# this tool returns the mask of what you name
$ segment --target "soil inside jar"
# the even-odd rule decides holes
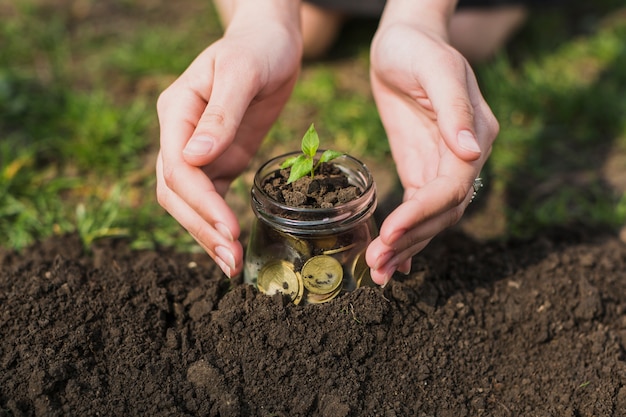
[[[287,183],[290,174],[291,168],[276,170],[263,180],[262,188],[265,193],[273,199],[279,202],[295,208],[332,208],[351,201],[359,197],[362,191],[356,186],[350,183],[346,174],[333,163],[323,163],[316,169],[313,177],[307,175],[291,183]]]

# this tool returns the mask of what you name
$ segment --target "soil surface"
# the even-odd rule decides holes
[[[363,288],[321,305],[294,306],[278,296],[268,297],[236,280],[229,282],[206,256],[165,252],[133,252],[124,241],[101,242],[87,253],[76,236],[60,237],[37,244],[22,253],[0,250],[0,416],[354,416],[626,416],[626,245],[615,236],[581,228],[550,232],[533,240],[480,243],[457,231],[444,232],[414,262],[410,276],[398,276],[385,288]]]
[[[337,167],[331,163],[321,163],[312,177],[308,175],[289,183],[288,181],[291,169],[282,169],[274,172],[264,179],[263,186],[265,193],[276,201],[297,208],[332,208],[358,198],[361,193],[359,188],[350,184],[347,176]]]

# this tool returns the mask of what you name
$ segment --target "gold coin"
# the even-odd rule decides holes
[[[358,244],[356,243],[352,243],[352,244],[328,250],[322,252],[323,255],[331,255],[336,254],[347,251],[353,248]]]
[[[337,241],[337,236],[335,235],[328,235],[326,236],[319,237],[311,241],[316,250],[317,249],[323,251],[331,249],[336,245]]]
[[[329,294],[336,290],[341,284],[343,277],[343,269],[341,264],[335,259],[329,256],[324,255],[320,255],[310,258],[303,266],[301,272],[304,285],[308,291],[314,294]]]
[[[298,271],[295,274],[298,280],[299,290],[295,297],[292,297],[292,302],[296,305],[297,305],[302,301],[304,293],[304,287],[301,275]]]
[[[365,257],[365,250],[355,257],[352,269],[352,274],[356,284],[356,288],[363,286],[373,286],[373,282],[371,279],[370,271],[369,267],[366,262]]]
[[[310,256],[311,250],[306,240],[297,237],[291,234],[277,230],[278,238],[276,241],[283,245],[285,245],[292,249],[296,251],[300,257],[306,257]]]
[[[335,298],[342,290],[342,286],[340,285],[339,287],[332,292],[328,294],[320,294],[308,293],[307,296],[307,302],[311,304],[318,304],[326,302],[331,300]]]
[[[257,286],[260,291],[270,296],[279,293],[289,296],[294,301],[296,300],[301,301],[303,290],[301,281],[293,270],[293,264],[285,261],[272,261],[264,266],[259,272],[257,282]]]

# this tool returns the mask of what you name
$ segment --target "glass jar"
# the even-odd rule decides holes
[[[365,165],[353,157],[345,155],[331,161],[360,192],[355,199],[329,208],[301,208],[289,206],[274,199],[263,189],[263,180],[280,169],[280,165],[288,158],[299,154],[295,152],[271,159],[256,172],[251,192],[251,203],[255,216],[246,252],[244,270],[244,281],[257,287],[260,291],[269,295],[282,293],[290,297],[294,304],[320,303],[328,301],[342,293],[367,285],[373,285],[365,258],[365,250],[378,233],[373,214],[377,204],[375,183],[371,174]]]

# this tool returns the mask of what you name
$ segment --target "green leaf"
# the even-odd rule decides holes
[[[313,168],[313,160],[304,155],[300,155],[297,161],[292,165],[290,174],[287,184],[291,183],[305,176],[311,172]]]
[[[336,158],[344,155],[344,153],[338,151],[330,150],[325,150],[321,156],[319,161],[320,163],[324,162],[328,162]]]
[[[302,139],[301,148],[303,153],[311,158],[313,158],[319,146],[319,137],[317,132],[314,127],[314,124],[312,123]]]
[[[293,156],[288,158],[282,163],[280,167],[281,169],[285,169],[290,167],[293,166],[296,161],[304,155],[300,155],[298,156]]]

